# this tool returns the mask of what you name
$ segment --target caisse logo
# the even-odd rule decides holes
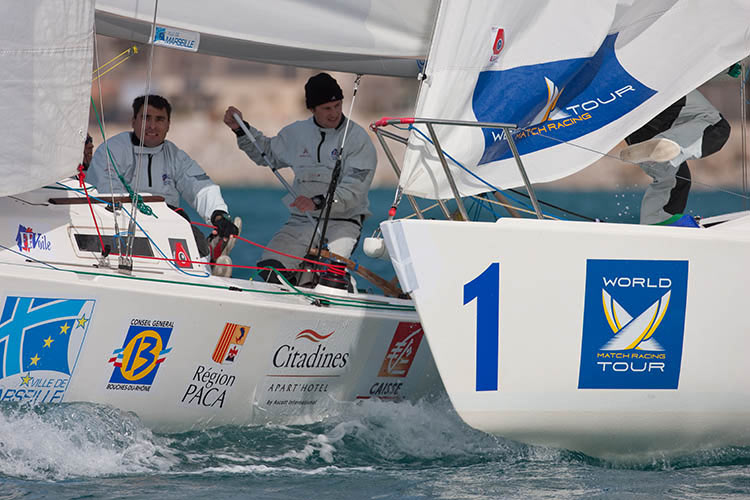
[[[113,356],[108,360],[115,366],[106,389],[123,390],[141,390],[148,391],[156,375],[160,365],[165,361],[167,355],[171,350],[167,345],[173,329],[173,323],[168,321],[157,321],[134,319],[131,323],[122,347],[113,351]]]
[[[417,352],[423,336],[423,330],[420,323],[416,323],[400,322],[398,326],[378,374],[379,377],[406,377]]]
[[[587,269],[579,388],[640,389],[677,389],[679,378],[684,330],[688,266],[687,261],[587,260]]]

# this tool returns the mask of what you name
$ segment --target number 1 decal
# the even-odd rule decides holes
[[[464,295],[463,300],[465,305],[477,298],[476,347],[476,391],[493,391],[498,389],[499,341],[499,263],[492,263],[485,271],[471,281],[464,285]]]

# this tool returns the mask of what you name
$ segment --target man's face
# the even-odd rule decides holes
[[[146,115],[145,137],[141,141],[145,147],[154,147],[159,145],[164,142],[168,131],[170,123],[166,109],[159,109],[148,105]],[[140,140],[141,129],[143,118],[144,107],[141,108],[138,113],[133,119],[132,124],[135,135]]]
[[[312,112],[317,123],[324,128],[334,128],[339,125],[342,115],[342,100],[339,100],[319,105],[313,108]]]

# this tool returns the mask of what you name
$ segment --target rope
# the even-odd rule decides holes
[[[133,55],[137,54],[138,50],[136,46],[132,46],[111,59],[100,66],[93,71],[93,76],[92,81],[96,81],[103,76],[123,63]],[[103,71],[104,68],[111,64],[118,59],[119,57],[121,60],[115,64]],[[97,58],[98,61],[98,55]]]
[[[170,284],[233,291],[256,293],[271,295],[301,295],[316,303],[324,302],[330,305],[335,305],[343,307],[359,307],[365,309],[376,309],[414,312],[415,308],[411,306],[367,302],[353,299],[335,298],[313,293],[305,293],[293,286],[279,273],[279,277],[294,291],[276,291],[239,287],[228,285],[217,285],[206,283],[185,282],[181,281],[136,276],[120,274],[110,274],[98,272],[84,271],[77,269],[64,269],[19,252],[0,243],[0,248],[6,250],[23,258],[45,266],[52,270],[85,276],[104,277],[119,279],[126,279],[146,282]],[[10,262],[0,262],[0,264],[14,264]]]

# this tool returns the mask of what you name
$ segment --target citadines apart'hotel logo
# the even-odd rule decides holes
[[[579,381],[578,387],[582,389],[677,389],[681,364],[687,290],[688,261],[636,260],[600,260],[592,259],[587,261],[584,313]]]

